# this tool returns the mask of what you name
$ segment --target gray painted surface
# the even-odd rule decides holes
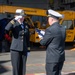
[[[48,7],[49,0],[0,0],[0,4],[3,4],[8,5],[6,4],[10,5],[19,6],[31,7],[36,8],[40,8],[47,9]]]

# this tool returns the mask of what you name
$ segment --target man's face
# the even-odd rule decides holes
[[[21,16],[23,17],[19,20],[22,22],[24,21],[24,16]]]
[[[48,17],[48,22],[50,26],[52,22],[52,17]]]

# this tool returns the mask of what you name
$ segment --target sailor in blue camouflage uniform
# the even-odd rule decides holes
[[[30,47],[29,34],[30,36],[28,24],[24,22],[24,17],[27,15],[24,14],[24,10],[20,9],[17,9],[16,11],[15,18],[9,22],[5,28],[6,31],[5,34],[6,32],[5,36],[7,40],[10,40],[10,38],[8,34],[8,33],[11,29],[12,33],[12,40],[10,49],[11,53],[11,60],[13,72],[13,75],[25,75],[26,73],[26,65],[27,55],[28,55],[30,51]]]

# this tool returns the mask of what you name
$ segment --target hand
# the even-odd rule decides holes
[[[44,36],[45,35],[45,31],[41,30],[40,34],[41,32]]]
[[[15,20],[17,20],[23,17],[21,16],[17,16],[16,15]]]
[[[43,36],[39,35],[38,35],[40,39],[43,39]]]
[[[4,36],[6,40],[9,40],[7,41],[11,42],[12,38],[7,34],[4,35]]]

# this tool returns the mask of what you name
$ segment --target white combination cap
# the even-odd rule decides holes
[[[55,11],[51,9],[49,9],[48,12],[48,18],[50,16],[58,18],[64,18],[64,15],[60,14],[60,13]]]
[[[23,9],[17,9],[15,13],[16,13],[16,15],[22,16],[26,16],[26,14],[25,14]]]

